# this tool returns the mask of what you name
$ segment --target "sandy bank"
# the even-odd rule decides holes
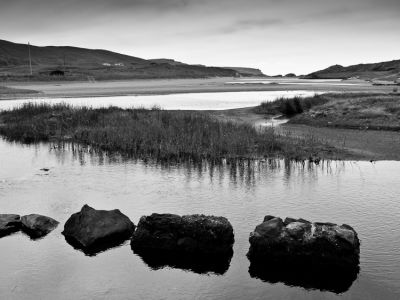
[[[24,82],[6,83],[8,87],[19,89],[25,89],[39,91],[39,95],[29,95],[29,97],[83,97],[106,96],[140,95],[163,94],[190,93],[229,92],[252,91],[288,91],[299,90],[349,92],[365,91],[378,92],[386,92],[390,91],[390,87],[380,86],[373,86],[367,82],[362,82],[352,85],[345,83],[338,82],[332,83],[323,83],[306,82],[305,84],[295,79],[292,81],[272,79],[260,79],[263,80],[271,80],[280,84],[263,84],[256,80],[250,84],[239,84],[244,79],[236,78],[213,78],[209,79],[171,79],[135,80],[83,82]],[[26,98],[28,95],[1,95],[2,99]]]

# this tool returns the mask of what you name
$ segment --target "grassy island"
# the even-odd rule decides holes
[[[137,157],[164,160],[208,159],[215,160],[220,160],[224,158],[247,158],[284,157],[302,159],[312,157],[339,158],[343,151],[319,142],[312,138],[289,138],[283,135],[277,134],[273,128],[256,129],[253,125],[220,120],[206,113],[187,111],[167,111],[156,108],[152,109],[122,109],[114,107],[96,109],[85,107],[74,107],[64,104],[53,105],[27,103],[18,108],[0,113],[0,134],[9,140],[30,143],[45,141],[67,141],[91,146],[99,150],[111,152],[116,152]]]

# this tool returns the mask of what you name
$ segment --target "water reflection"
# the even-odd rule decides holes
[[[311,96],[322,92],[306,90],[292,90],[290,91],[263,91],[241,92],[225,92],[203,93],[186,93],[162,95],[115,96],[99,97],[80,97],[62,98],[38,98],[15,100],[4,100],[0,101],[0,111],[13,108],[18,107],[27,102],[49,103],[53,104],[62,103],[66,103],[73,106],[84,106],[98,108],[113,106],[124,108],[140,107],[149,108],[155,106],[159,106],[166,110],[221,110],[248,107],[259,105],[262,101],[272,101],[283,96],[289,98],[296,96],[304,97]]]
[[[319,164],[270,159],[242,163],[188,162],[166,164],[107,154],[99,154],[75,146],[74,154],[70,144],[51,148],[49,144],[27,145],[6,142],[0,139],[0,203],[3,212],[17,213],[21,215],[35,212],[54,217],[62,223],[86,203],[105,209],[121,208],[133,221],[154,212],[176,213],[181,215],[199,213],[227,217],[235,230],[234,254],[228,271],[215,271],[219,276],[199,276],[188,267],[173,262],[153,264],[154,256],[150,259],[133,254],[128,244],[97,255],[90,259],[66,243],[59,227],[55,232],[39,242],[32,242],[23,234],[16,234],[0,239],[0,246],[3,256],[0,288],[3,299],[42,299],[54,292],[54,288],[74,299],[88,298],[92,295],[103,295],[107,298],[128,298],[132,295],[150,299],[172,299],[193,298],[200,295],[213,299],[262,299],[266,297],[273,299],[337,299],[337,294],[348,289],[340,298],[353,299],[399,299],[399,286],[400,274],[398,216],[400,211],[399,192],[399,162],[323,162]],[[249,234],[260,219],[268,214],[279,215],[338,223],[348,223],[356,229],[362,242],[359,277],[349,287],[354,278],[342,272],[335,275],[333,287],[325,278],[334,277],[327,271],[317,279],[305,280],[308,274],[300,274],[301,268],[291,269],[281,265],[256,271],[253,264],[249,275],[249,261],[246,257]],[[41,168],[50,168],[49,176],[42,176]],[[156,272],[148,266],[161,267],[167,268]],[[199,272],[210,271],[203,266]]]
[[[125,238],[123,239],[118,239],[105,241],[96,245],[96,246],[88,248],[84,248],[78,243],[73,239],[66,237],[65,236],[65,241],[70,245],[76,250],[83,252],[86,256],[95,256],[103,252],[105,252],[113,248],[121,247],[125,244],[126,240]]]
[[[296,286],[304,288],[308,290],[314,290],[329,291],[338,294],[344,293],[349,290],[355,280],[356,280],[360,270],[359,265],[346,267],[334,265],[322,265],[314,264],[311,262],[300,261],[294,262],[278,261],[271,261],[260,264],[256,262],[251,262],[249,269],[249,273],[251,277],[256,278],[269,283],[276,283],[281,282],[288,286]]]
[[[171,268],[180,269],[200,274],[207,274],[212,273],[218,275],[222,275],[226,273],[230,266],[230,264],[233,254],[233,250],[223,255],[214,256],[212,255],[189,254],[170,252],[172,251],[158,251],[146,249],[135,248],[132,243],[132,251],[141,258],[143,262],[147,264],[149,268],[156,270],[168,267]]]
[[[55,155],[59,163],[63,164],[68,162],[68,158],[78,161],[83,166],[87,164],[94,165],[112,165],[124,163],[137,164],[147,167],[157,168],[164,172],[168,172],[172,170],[178,170],[184,172],[185,178],[189,182],[194,178],[200,180],[207,174],[211,183],[218,182],[222,182],[225,176],[229,176],[229,182],[235,186],[242,186],[250,189],[255,186],[260,180],[260,175],[271,175],[279,173],[283,170],[283,181],[290,184],[292,175],[311,182],[317,180],[318,175],[321,171],[327,174],[339,173],[343,171],[345,167],[345,162],[324,160],[316,162],[312,160],[294,160],[273,158],[267,159],[236,159],[204,160],[160,161],[160,160],[148,158],[142,159],[130,156],[100,151],[89,146],[83,146],[78,144],[68,143],[58,143],[56,144],[49,144],[49,152]],[[331,168],[333,163],[336,168]]]

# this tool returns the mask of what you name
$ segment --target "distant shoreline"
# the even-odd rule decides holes
[[[262,80],[277,82],[280,84],[263,84],[259,83],[245,84],[229,84],[226,82],[239,82],[244,79],[236,78],[210,78],[208,79],[150,79],[86,82],[11,82],[3,83],[3,86],[13,89],[26,89],[36,92],[30,93],[0,93],[0,100],[10,100],[40,98],[106,97],[117,96],[160,95],[190,93],[208,93],[266,91],[294,91],[298,90],[315,91],[350,92],[387,92],[391,91],[391,87],[383,86],[374,86],[367,82],[362,82],[358,85],[341,85],[340,82],[336,84],[313,84],[312,82],[305,84],[285,84],[284,81],[274,78],[259,78]]]

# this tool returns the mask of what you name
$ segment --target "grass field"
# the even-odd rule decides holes
[[[302,124],[320,127],[331,127],[355,129],[384,130],[400,130],[400,94],[388,93],[384,94],[364,93],[348,93],[346,94],[326,94],[314,97],[320,104],[309,109],[303,113],[292,118],[288,123],[295,124]]]
[[[131,109],[125,110],[113,107],[100,109],[93,109],[84,107],[76,108],[66,105],[26,104],[17,109],[0,113],[0,134],[9,140],[28,143],[44,141],[68,141],[92,146],[101,151],[116,152],[142,158],[153,158],[159,160],[172,160],[176,161],[206,159],[217,161],[226,158],[246,158],[283,157],[298,159],[305,159],[310,157],[339,158],[344,155],[345,151],[324,145],[311,137],[307,139],[302,138],[296,139],[278,135],[273,128],[257,129],[250,124],[222,121],[204,113],[183,111],[166,111],[155,108],[151,110],[141,109]]]

